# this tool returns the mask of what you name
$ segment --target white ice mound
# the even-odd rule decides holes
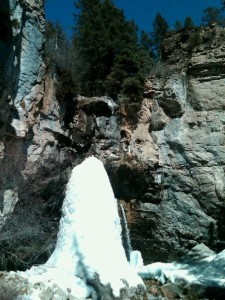
[[[88,290],[83,286],[86,281],[94,278],[95,274],[98,274],[101,284],[105,285],[110,284],[115,296],[118,297],[122,288],[126,288],[125,280],[129,287],[135,288],[143,283],[141,279],[127,261],[121,238],[121,228],[117,205],[117,201],[114,196],[107,174],[102,163],[94,157],[90,157],[73,169],[71,177],[67,185],[66,194],[63,206],[56,246],[54,251],[49,259],[42,269],[40,276],[48,280],[60,277],[63,290],[67,289],[71,290],[70,282],[72,282],[71,277],[76,278],[76,286],[79,287],[79,282],[77,279],[82,279],[79,294],[85,297]],[[37,281],[37,269],[33,268],[26,272],[26,278],[36,276],[34,281]],[[63,281],[65,277],[66,282]]]
[[[117,201],[114,196],[109,179],[102,163],[94,157],[90,157],[73,169],[71,177],[67,186],[66,196],[63,205],[62,216],[55,250],[46,264],[52,267],[56,267],[66,272],[83,277],[84,276],[91,278],[96,273],[100,276],[100,280],[102,284],[110,283],[115,295],[119,295],[120,289],[124,287],[123,278],[127,281],[130,286],[136,286],[142,283],[141,279],[131,270],[127,261],[121,238],[121,230],[120,219],[118,214]]]

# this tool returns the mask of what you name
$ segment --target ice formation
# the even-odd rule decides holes
[[[107,174],[102,163],[94,157],[90,157],[74,169],[68,184],[65,199],[63,206],[63,215],[61,220],[57,243],[55,250],[46,264],[48,266],[55,267],[83,278],[92,278],[96,272],[100,277],[101,283],[106,284],[110,283],[115,295],[119,295],[119,290],[125,286],[122,279],[126,279],[129,285],[136,286],[142,283],[140,278],[131,270],[127,261],[121,238],[121,227],[118,212],[117,201],[114,196]]]
[[[121,234],[122,230],[118,213],[118,205],[113,193],[107,174],[101,162],[94,157],[90,157],[73,169],[71,177],[68,183],[62,213],[56,247],[46,264],[32,268],[25,272],[20,272],[20,276],[24,277],[35,287],[30,294],[32,300],[41,299],[50,299],[49,293],[55,293],[63,299],[67,299],[69,294],[79,299],[88,298],[94,289],[87,283],[94,278],[95,274],[98,274],[100,281],[104,286],[110,284],[115,296],[119,297],[122,288],[144,286],[141,278],[154,278],[164,283],[168,278],[172,281],[182,278],[188,282],[201,283],[207,285],[215,285],[225,287],[224,273],[225,263],[225,252],[205,258],[194,264],[162,263],[155,263],[145,266],[140,252],[132,251],[130,255],[130,264],[128,263],[122,243]],[[64,298],[63,293],[67,294]]]
[[[221,252],[193,262],[189,261],[184,263],[180,262],[163,263],[159,262],[153,263],[145,266],[140,252],[138,251],[133,251],[131,254],[131,259],[130,264],[143,279],[151,278],[159,281],[164,284],[168,280],[174,283],[178,280],[183,280],[191,284],[197,284],[207,286],[211,286],[225,288],[225,280],[224,276],[225,264],[225,249]]]
[[[119,296],[121,288],[126,287],[124,281],[126,281],[129,287],[136,287],[143,284],[141,279],[127,261],[121,238],[121,226],[118,211],[118,205],[113,193],[107,174],[102,163],[94,157],[90,157],[73,169],[71,177],[68,183],[62,210],[62,215],[55,249],[48,261],[42,266],[31,268],[25,275],[29,281],[34,283],[44,279],[45,282],[56,282],[64,290],[73,289],[72,292],[77,296],[86,298],[91,291],[85,281],[93,278],[97,273],[101,282],[104,285],[110,284],[115,296]]]

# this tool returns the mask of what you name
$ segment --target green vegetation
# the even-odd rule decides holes
[[[225,24],[225,19],[222,13],[223,10],[219,8],[214,7],[210,6],[212,7],[207,7],[203,12],[202,23],[203,25],[208,26],[213,23],[217,23],[217,25],[222,26],[224,26]]]
[[[81,79],[81,92],[89,96],[106,94],[115,98],[118,94],[122,93],[131,97],[134,99],[139,96],[143,88],[145,71],[144,48],[140,47],[137,35],[137,28],[134,22],[130,22],[126,21],[123,11],[115,7],[111,0],[100,1],[98,0],[81,0],[76,3],[76,7],[79,9],[79,13],[76,17],[76,26],[73,41],[79,50],[79,56],[86,68]]]
[[[178,31],[182,30],[183,27],[181,22],[180,21],[176,21],[174,25],[175,30]]]
[[[221,0],[222,10],[225,10],[225,0]]]
[[[135,102],[141,99],[145,80],[146,78],[159,62],[163,62],[165,57],[164,52],[164,42],[167,35],[171,32],[167,20],[159,13],[157,13],[153,22],[153,30],[149,33],[143,31],[139,32],[136,24],[132,21],[127,21],[122,10],[118,9],[112,0],[77,0],[75,3],[76,11],[73,37],[69,40],[60,25],[48,22],[46,26],[46,62],[51,76],[58,79],[58,96],[64,106],[66,111],[71,111],[76,94],[81,94],[87,96],[98,96],[107,95],[117,99],[120,95]],[[207,26],[214,22],[219,26],[225,26],[223,14],[225,9],[225,1],[221,0],[221,8],[209,7],[204,10],[202,20],[202,25]],[[187,16],[183,23],[177,20],[173,28],[177,31],[187,31],[192,34],[189,39],[191,49],[195,48],[195,44],[199,44],[198,27],[196,27],[191,17]],[[70,113],[67,117],[68,123],[71,116]]]
[[[185,19],[184,23],[183,25],[180,21],[176,21],[174,25],[174,29],[177,31],[183,30],[186,29],[193,29],[197,26],[195,26],[193,21],[191,17],[189,16],[188,15]]]
[[[120,93],[134,101],[141,99],[145,78],[148,73],[153,60],[152,43],[148,35],[143,32],[139,39],[137,27],[133,21],[126,21],[123,11],[115,7],[111,0],[81,0],[76,2],[76,7],[79,13],[75,17],[75,31],[71,41],[68,41],[62,28],[59,24],[53,24],[49,21],[46,26],[46,61],[51,75],[60,77],[63,84],[60,85],[60,98],[64,101],[70,102],[74,96],[78,93],[88,96],[94,96],[108,95],[116,99]],[[64,89],[70,84],[72,91],[69,92]]]
[[[64,118],[64,122],[67,124],[71,123],[74,110],[74,99],[79,91],[79,85],[81,80],[82,74],[85,68],[85,63],[82,67],[82,62],[79,57],[77,49],[67,37],[61,25],[57,23],[56,25],[51,22],[46,22],[46,32],[45,55],[45,61],[47,65],[48,69],[48,73],[50,77],[57,79],[57,89],[56,94],[63,111],[65,111]]]
[[[154,47],[154,50],[156,54],[159,58],[160,60],[163,56],[163,42],[169,29],[169,26],[166,20],[162,17],[160,13],[157,13],[157,14],[153,23],[153,31],[152,35]]]
[[[189,16],[187,16],[184,22],[184,27],[183,25],[184,29],[193,29],[195,26],[193,21],[191,17]]]

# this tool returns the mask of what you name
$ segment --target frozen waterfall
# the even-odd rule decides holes
[[[101,283],[106,284],[110,283],[115,295],[119,295],[120,289],[124,287],[124,283],[120,280],[125,278],[129,285],[134,286],[142,283],[141,279],[132,271],[127,261],[121,238],[121,228],[120,219],[118,213],[117,201],[114,196],[107,174],[102,163],[94,157],[90,157],[77,167],[73,169],[71,177],[67,186],[66,196],[63,205],[62,216],[55,250],[46,264],[46,265],[60,269],[83,278],[92,278],[96,272],[100,277]]]
[[[19,298],[36,300],[43,299],[85,299],[89,298],[96,299],[96,291],[102,296],[107,295],[106,299],[115,299],[126,300],[131,298],[142,299],[145,289],[141,278],[154,278],[164,283],[169,279],[172,283],[180,279],[190,283],[217,286],[225,288],[224,272],[225,264],[225,250],[220,253],[201,259],[196,263],[154,263],[150,265],[144,266],[140,251],[131,251],[129,265],[122,243],[120,218],[118,212],[118,205],[113,193],[107,174],[101,162],[94,157],[90,157],[81,164],[74,168],[67,186],[62,212],[56,246],[54,251],[48,261],[43,265],[33,267],[25,272],[11,272],[10,276],[24,278],[28,281],[27,294]],[[198,253],[202,247],[200,245],[193,248],[193,253]],[[124,219],[126,213],[122,210]],[[114,296],[111,296],[111,288]]]
[[[142,279],[138,276],[136,272],[128,263],[122,243],[120,218],[119,218],[117,201],[114,196],[107,174],[102,163],[94,157],[90,157],[81,164],[74,168],[67,186],[62,212],[56,246],[54,251],[45,265],[31,268],[26,274],[26,278],[34,283],[44,279],[45,282],[56,282],[64,290],[70,290],[77,297],[87,297],[91,290],[87,283],[94,278],[97,273],[99,277],[101,284],[105,285],[110,284],[114,295],[118,297],[122,288],[136,288],[141,285],[143,287]]]

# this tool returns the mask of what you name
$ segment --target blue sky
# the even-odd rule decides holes
[[[148,32],[151,31],[153,21],[157,12],[160,12],[170,25],[172,28],[176,20],[183,22],[186,16],[191,16],[195,24],[198,25],[200,24],[203,11],[206,7],[211,6],[220,6],[220,0],[114,0],[115,5],[120,8],[123,9],[127,19],[130,20],[134,19],[139,28]],[[75,13],[74,0],[47,0],[46,11],[46,18],[51,20],[54,22],[60,22],[69,35],[72,31],[71,28],[73,27],[74,23],[73,13]]]

